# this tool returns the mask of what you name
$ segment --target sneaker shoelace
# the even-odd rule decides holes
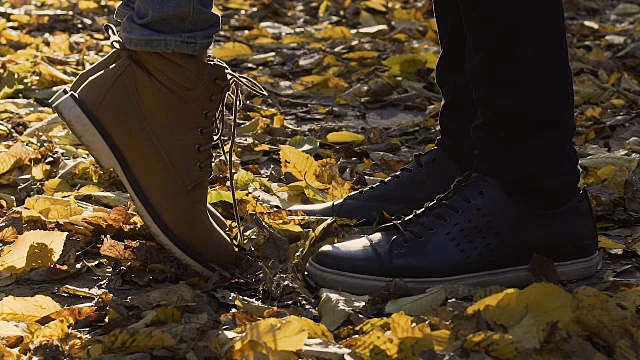
[[[436,212],[441,209],[448,209],[455,215],[460,214],[462,210],[458,207],[452,204],[452,200],[457,197],[461,199],[468,205],[473,204],[473,200],[460,189],[468,183],[471,174],[468,174],[458,179],[457,179],[449,190],[443,194],[438,196],[434,201],[425,205],[422,209],[414,210],[412,214],[401,218],[400,220],[394,221],[388,225],[396,228],[400,230],[403,236],[402,243],[407,244],[410,237],[419,240],[424,240],[424,235],[415,227],[420,227],[432,233],[438,230],[432,225],[428,225],[424,222],[428,217],[432,217],[444,224],[448,223],[451,219]],[[482,196],[485,196],[483,191]]]
[[[211,127],[198,128],[199,134],[204,135],[208,132],[212,133],[212,140],[204,146],[197,146],[195,150],[199,152],[206,148],[212,150],[214,144],[218,144],[223,154],[228,170],[234,215],[240,241],[244,242],[244,236],[241,227],[241,222],[234,180],[233,161],[233,155],[235,147],[238,113],[243,103],[243,97],[241,91],[242,86],[250,92],[259,96],[268,96],[266,90],[256,81],[244,75],[239,74],[231,70],[223,60],[212,58],[209,54],[207,62],[212,65],[222,66],[229,82],[219,79],[215,79],[217,84],[226,89],[223,101],[220,102],[219,108],[215,110]],[[113,64],[122,56],[122,52],[127,50],[118,34],[116,27],[111,24],[106,24],[104,28],[111,44],[116,50],[105,58],[103,66],[95,66],[96,73]],[[228,99],[232,103],[230,145],[228,154],[225,150],[223,137],[225,125],[225,104]],[[204,170],[203,164],[199,163],[198,169]],[[209,117],[210,113],[205,111],[205,117]],[[86,76],[93,76],[89,72]]]

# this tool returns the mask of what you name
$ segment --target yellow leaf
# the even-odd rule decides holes
[[[74,79],[66,75],[52,66],[44,62],[42,62],[36,67],[40,74],[38,81],[38,86],[42,88],[48,88],[60,85],[70,84]]]
[[[139,329],[131,328],[118,328],[109,333],[102,341],[102,350],[106,353],[126,353],[145,352],[154,349],[158,349],[165,348],[169,349],[173,348],[181,342],[190,342],[194,340],[198,334],[201,324],[172,324],[160,327],[152,327]]]
[[[427,290],[425,293],[413,296],[390,300],[385,307],[385,313],[394,313],[402,311],[410,315],[423,315],[428,311],[440,306],[446,298],[445,286],[438,286]]]
[[[536,283],[523,290],[509,289],[485,298],[470,306],[466,311],[468,315],[480,311],[485,319],[505,326],[509,329],[509,333],[514,339],[519,340],[521,346],[532,347],[538,347],[552,328],[552,324],[556,324],[563,329],[576,332],[581,331],[575,322],[572,309],[572,296],[559,286],[545,283]]]
[[[57,33],[52,39],[49,48],[55,53],[60,53],[63,55],[71,55],[70,46],[70,38],[69,34],[65,33]]]
[[[347,338],[351,337],[355,335],[361,335],[366,334],[372,331],[377,328],[379,328],[385,331],[390,330],[390,318],[373,318],[368,320],[367,320],[360,324],[352,326],[343,327],[335,331],[336,335],[342,338]]]
[[[305,88],[306,92],[312,95],[323,96],[337,96],[341,94],[347,90],[349,86],[343,79],[331,76],[326,77],[317,83],[309,87]]]
[[[303,318],[294,316],[290,316],[286,319],[292,319],[301,323],[308,332],[308,337],[313,338],[326,340],[334,343],[334,338],[332,333],[323,324],[319,324],[307,318]]]
[[[378,52],[372,51],[358,51],[354,52],[348,53],[342,56],[345,59],[365,59],[378,58],[379,56]]]
[[[340,131],[338,132],[332,132],[327,135],[327,141],[331,143],[343,143],[360,142],[366,138],[362,135],[347,131]]]
[[[62,198],[50,196],[36,195],[25,200],[25,209],[34,210],[46,217],[48,219],[54,220],[61,219],[66,219],[72,216],[83,214],[82,208],[80,208],[75,200],[71,198]]]
[[[276,115],[274,118],[273,123],[274,127],[279,128],[284,127],[284,116],[280,115]]]
[[[349,348],[360,357],[366,359],[371,359],[398,358],[398,347],[400,342],[396,337],[388,336],[380,328],[374,328],[372,331],[364,335],[351,338],[341,342],[340,344]]]
[[[395,55],[388,58],[382,63],[390,68],[389,75],[394,76],[400,76],[409,80],[415,80],[418,71],[424,68],[434,69],[437,62],[437,56],[430,52],[428,53]]]
[[[493,357],[501,359],[510,359],[516,357],[522,349],[521,345],[511,335],[490,331],[483,331],[468,335],[463,345],[465,349],[473,351],[481,351]]]
[[[264,319],[247,325],[245,332],[234,345],[234,349],[240,349],[243,345],[249,341],[256,341],[265,345],[274,350],[287,351],[296,351],[302,348],[308,336],[308,332],[305,328],[304,323],[297,318],[288,318],[283,319]]]
[[[415,325],[413,323],[413,318],[409,316],[402,312],[399,312],[392,315],[389,319],[390,321],[391,335],[399,339],[410,337],[423,338],[429,335],[431,331],[427,322]]]
[[[57,261],[61,254],[67,235],[65,232],[59,232],[35,230],[26,232],[18,237],[18,239],[12,244],[3,248],[0,254],[0,271],[5,272],[17,273],[29,270],[33,268],[51,266]]]
[[[69,193],[75,191],[67,181],[62,179],[57,178],[48,180],[44,183],[44,194],[48,196],[52,196],[57,193]]]
[[[282,171],[290,173],[299,179],[311,183],[318,182],[316,176],[318,169],[318,164],[313,157],[289,145],[280,145],[281,153]]]
[[[79,0],[78,3],[78,8],[84,12],[88,12],[97,11],[100,7],[100,5],[94,1],[88,0]]]
[[[243,43],[235,42],[229,42],[216,48],[212,52],[213,56],[220,59],[224,61],[230,61],[236,59],[247,58],[251,57],[253,53],[251,48],[247,45]]]
[[[360,3],[361,7],[373,9],[381,12],[385,12],[387,11],[387,7],[386,3],[378,1],[364,1]]]
[[[606,237],[599,234],[598,239],[598,247],[608,249],[626,249],[625,245],[617,243]]]
[[[614,346],[626,333],[625,328],[632,325],[637,321],[635,317],[635,308],[621,308],[605,294],[593,288],[587,287],[581,287],[574,292],[572,309],[575,314],[576,321],[582,329],[606,342],[609,346]]]
[[[348,195],[353,191],[353,187],[351,183],[345,181],[340,178],[335,180],[331,183],[331,186],[327,192],[328,200],[339,200],[344,198]]]
[[[352,39],[352,35],[350,31],[347,27],[341,26],[333,26],[329,25],[319,32],[315,37],[321,39],[344,39],[348,40]]]
[[[33,297],[20,297],[8,296],[0,300],[0,320],[10,321],[33,322],[48,314],[52,313],[61,309],[60,305],[48,296],[41,295],[37,295]]]
[[[49,340],[60,339],[64,338],[69,333],[72,326],[74,322],[71,317],[62,317],[51,322],[42,327],[33,333],[33,341],[40,339],[45,339]]]
[[[4,174],[13,169],[21,164],[20,157],[15,154],[8,152],[3,152],[1,153],[0,154],[0,174]]]
[[[562,325],[571,319],[571,295],[557,285],[542,283],[536,283],[531,285],[524,290],[512,289],[508,289],[500,293],[484,298],[466,309],[466,313],[470,315],[480,310],[482,315],[486,319],[508,327],[512,327],[518,324],[524,317],[528,313],[540,314],[541,319],[552,321],[561,321],[560,325]]]

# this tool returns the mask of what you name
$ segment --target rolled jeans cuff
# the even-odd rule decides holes
[[[213,0],[124,0],[117,8],[115,18],[121,22],[121,37],[126,47],[133,50],[153,52],[172,52],[194,54],[206,52],[213,42],[214,35],[220,31],[220,16],[212,12]]]

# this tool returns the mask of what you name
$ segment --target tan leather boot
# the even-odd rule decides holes
[[[230,87],[225,67],[218,64],[206,64],[194,55],[138,52],[122,49],[116,62],[88,80],[75,92],[68,92],[52,106],[87,146],[98,162],[107,167],[114,168],[129,191],[140,214],[158,241],[181,260],[205,274],[213,270],[212,264],[226,267],[234,264],[236,257],[235,249],[225,233],[211,219],[207,210],[206,195],[212,155],[209,149],[213,140],[215,128],[214,118],[221,116],[223,102]]]
[[[121,59],[127,57],[128,51],[121,51],[120,48],[116,48],[106,56],[78,75],[71,85],[67,88],[62,89],[49,100],[53,105],[71,92],[76,92],[89,80],[94,76],[114,65]],[[227,223],[223,216],[218,213],[211,205],[207,204],[207,211],[212,221],[219,227],[224,230],[228,229]],[[118,43],[119,41],[118,35],[116,29],[111,25],[105,25],[105,32],[111,36],[112,40]]]

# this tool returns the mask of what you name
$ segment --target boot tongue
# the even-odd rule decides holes
[[[201,84],[208,65],[195,55],[179,53],[159,53],[138,51],[136,56],[141,63],[152,73],[160,73],[169,78],[180,86],[189,90],[194,89]]]

